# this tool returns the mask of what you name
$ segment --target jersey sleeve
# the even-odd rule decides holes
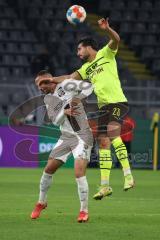
[[[92,84],[88,82],[83,82],[81,80],[78,86],[78,93],[77,97],[80,99],[83,99],[87,97],[92,93],[93,89],[93,85]]]
[[[64,108],[62,100],[54,96],[48,96],[44,98],[44,102],[46,106],[48,115],[50,120],[51,120],[54,125],[58,125],[58,126],[62,124],[63,124],[63,123],[65,119]]]
[[[54,124],[58,126],[62,125],[65,119],[64,109],[61,109],[61,112],[60,110],[58,114],[54,119],[53,121],[52,119],[53,124]]]
[[[86,70],[85,64],[83,65],[81,65],[83,66],[79,69],[77,71],[81,77],[83,79],[81,80],[87,79]]]
[[[66,84],[68,91],[70,91],[71,94],[72,92],[72,97],[75,97],[81,99],[88,97],[92,92],[93,90],[93,86],[90,82],[77,80],[71,79],[67,79],[69,80],[65,80],[67,85]]]
[[[109,47],[108,44],[105,46],[100,50],[103,56],[104,55],[106,57],[111,59],[114,58],[117,53],[118,49],[114,50]]]

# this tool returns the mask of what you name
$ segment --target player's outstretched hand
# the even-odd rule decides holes
[[[103,19],[98,20],[98,24],[101,29],[104,30],[108,29],[109,27],[109,21],[108,23],[109,18],[105,19],[106,18],[101,18]]]
[[[53,77],[52,79],[52,77],[44,76],[38,76],[35,78],[35,82],[37,86],[39,86],[41,82],[46,81],[52,82]]]

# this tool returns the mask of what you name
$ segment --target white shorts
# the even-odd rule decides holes
[[[73,154],[74,159],[84,159],[88,161],[89,163],[91,154],[92,146],[85,143],[80,137],[76,136],[75,136],[71,138],[67,138],[61,139],[61,137],[53,148],[49,156],[51,158],[52,158],[63,161],[65,163],[70,155]]]

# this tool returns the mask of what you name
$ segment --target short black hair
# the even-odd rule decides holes
[[[96,41],[96,39],[95,41],[92,37],[86,36],[81,38],[78,40],[78,45],[81,44],[84,46],[91,46],[94,50],[98,50],[98,45]]]
[[[38,76],[42,76],[46,74],[52,74],[48,71],[46,70],[42,70],[36,75]]]

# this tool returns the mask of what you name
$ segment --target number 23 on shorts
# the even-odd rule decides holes
[[[114,109],[113,107],[113,111],[112,115],[119,117],[120,117],[120,108],[115,107]]]

